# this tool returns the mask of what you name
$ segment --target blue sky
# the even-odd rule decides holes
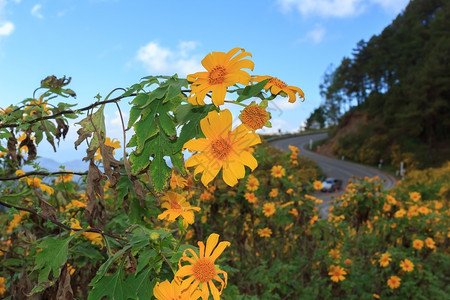
[[[291,104],[284,98],[277,99],[271,107],[273,119],[273,131],[280,129],[284,132],[298,130],[302,123],[321,102],[319,91],[322,76],[329,65],[337,66],[343,57],[351,55],[352,50],[361,39],[368,40],[373,34],[379,34],[406,6],[409,0],[307,0],[203,1],[65,0],[0,0],[0,108],[30,97],[42,79],[49,75],[72,77],[71,88],[77,92],[77,98],[67,100],[81,107],[91,104],[98,93],[105,97],[113,88],[130,86],[146,75],[170,75],[177,73],[181,76],[198,71],[203,71],[200,61],[210,51],[228,51],[235,47],[242,47],[251,54],[256,67],[251,74],[276,76],[288,84],[303,88],[307,101]],[[61,162],[66,161],[69,153],[71,158],[84,156],[82,152],[72,152],[76,132],[73,127],[65,143],[61,144],[59,153],[46,155],[41,152],[41,156],[51,156]],[[109,135],[120,138],[119,118],[111,106],[107,119]],[[122,103],[123,109],[127,111],[127,103]],[[43,151],[52,151],[43,146]]]

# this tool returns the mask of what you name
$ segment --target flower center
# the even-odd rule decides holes
[[[219,138],[212,141],[211,146],[212,155],[216,158],[220,160],[222,160],[226,158],[230,152],[231,150],[231,145],[226,140],[222,138]]]
[[[178,204],[179,203],[173,200],[171,200],[170,203],[171,209],[178,210],[182,210],[182,207]]]
[[[216,272],[214,264],[211,260],[206,258],[202,258],[197,261],[193,266],[193,274],[195,278],[201,282],[207,282],[213,279],[216,274]]]
[[[225,68],[219,65],[220,66],[215,66],[209,73],[209,84],[220,84],[224,82],[225,78],[225,76],[227,73]]]
[[[274,77],[270,79],[269,82],[270,83],[282,89],[286,87],[287,87],[287,85],[284,81],[280,80],[277,78]]]
[[[267,121],[268,119],[267,112],[261,107],[257,105],[250,105],[245,108],[241,113],[241,118],[242,122],[254,130],[262,128]]]

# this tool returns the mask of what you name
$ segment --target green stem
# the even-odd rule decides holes
[[[224,102],[229,103],[235,104],[245,107],[246,107],[248,106],[244,104],[236,101],[228,100],[224,100]]]

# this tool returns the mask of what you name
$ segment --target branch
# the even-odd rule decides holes
[[[22,175],[20,175],[13,177],[1,178],[0,176],[0,181],[18,180],[24,177],[35,175],[45,176],[62,175],[68,174],[75,175],[80,175],[80,176],[89,174],[86,172],[76,172],[66,171],[50,172],[32,171],[34,172],[29,172]]]
[[[58,113],[47,116],[45,116],[28,121],[27,121],[23,123],[33,124],[37,122],[50,119],[54,119],[59,116],[61,116],[65,114],[76,114],[77,112],[86,111],[96,107],[97,106],[104,104],[113,103],[118,101],[125,97],[122,96],[118,96],[118,97],[112,99],[96,102],[86,107],[74,110],[66,110],[58,112]],[[17,123],[13,124],[0,124],[0,129],[3,128],[11,128],[18,127],[22,124],[18,124]],[[137,94],[135,93],[128,96],[136,96]]]
[[[0,204],[4,206],[9,208],[13,208],[21,211],[25,211],[31,213],[40,217],[43,219],[50,221],[59,227],[70,231],[80,231],[84,229],[74,228],[66,225],[57,220],[50,218],[46,216],[41,213],[38,213],[35,209],[31,208],[21,207],[9,204],[0,200]],[[90,228],[83,231],[88,232],[98,233],[103,235],[108,236],[117,240],[122,240],[126,240],[125,239],[119,236],[105,232],[97,228]],[[123,246],[121,242],[119,241],[118,242]]]

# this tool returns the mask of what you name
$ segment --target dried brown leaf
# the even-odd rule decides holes
[[[59,278],[58,291],[57,290],[56,300],[74,300],[73,293],[71,286],[70,274],[67,268],[67,264],[66,266],[65,264],[61,271],[61,274]]]

